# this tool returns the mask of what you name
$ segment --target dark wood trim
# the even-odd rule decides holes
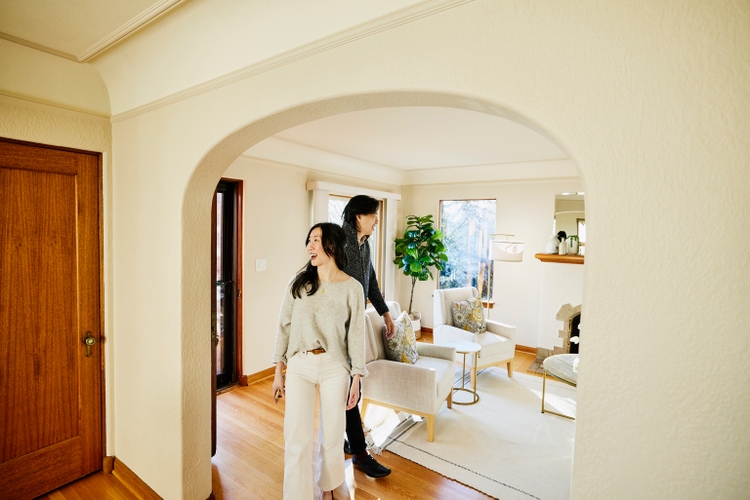
[[[241,375],[239,379],[239,385],[243,387],[247,386],[248,384],[248,376],[246,375]]]
[[[537,348],[520,345],[516,345],[516,351],[524,352],[533,354],[537,354]]]
[[[242,180],[237,180],[236,202],[235,206],[236,216],[236,230],[237,232],[235,240],[237,242],[236,253],[237,268],[236,279],[237,292],[236,303],[236,324],[235,328],[236,338],[236,362],[235,367],[237,379],[241,385],[241,380],[243,369],[243,267],[243,226],[244,200],[243,196],[244,192],[244,184]]]
[[[103,167],[103,156],[100,152],[98,155],[98,195],[99,201],[98,205],[99,213],[99,294],[100,315],[99,317],[100,365],[100,401],[101,407],[100,411],[101,425],[101,456],[105,457],[104,461],[106,464],[107,438],[106,375],[106,349],[108,344],[105,327],[105,297],[106,293],[105,286],[105,260],[104,249],[105,243],[104,238],[105,230],[104,226]]]
[[[249,385],[274,375],[275,371],[275,367],[271,367],[264,370],[248,375],[244,375],[243,377],[246,383],[243,385]]]
[[[420,329],[423,333],[427,334],[431,334],[433,333],[433,329],[429,327],[425,327],[423,325]]]
[[[137,496],[144,500],[164,500],[130,469],[118,459],[114,456],[114,462],[113,475],[125,486]]]
[[[103,463],[102,472],[106,474],[112,474],[112,473],[114,469],[114,465],[115,457],[113,456],[105,456],[103,460]]]
[[[565,255],[553,254],[537,253],[534,257],[543,262],[559,263],[576,264],[584,264],[584,256],[578,255]]]

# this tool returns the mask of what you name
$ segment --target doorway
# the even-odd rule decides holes
[[[103,468],[103,372],[101,284],[101,154],[1,139],[0,145],[0,341],[0,491],[6,499],[33,498]]]
[[[242,180],[221,179],[214,193],[212,225],[212,258],[213,276],[212,305],[215,352],[213,359],[215,366],[216,390],[221,390],[238,383],[241,375],[241,301],[242,297],[241,278],[241,236]]]

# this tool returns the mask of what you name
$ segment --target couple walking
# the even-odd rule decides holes
[[[342,227],[331,223],[318,223],[309,230],[306,243],[310,260],[296,275],[285,292],[280,313],[273,360],[276,365],[272,389],[275,399],[286,397],[284,428],[285,447],[284,460],[284,500],[304,500],[313,498],[316,482],[323,495],[323,499],[333,498],[332,490],[342,484],[344,479],[344,450],[353,455],[352,463],[371,477],[384,477],[391,471],[376,461],[368,452],[357,403],[360,398],[360,377],[366,376],[364,311],[367,298],[384,319],[388,336],[393,333],[394,325],[380,291],[370,257],[368,240],[378,222],[379,202],[371,197],[359,195],[352,198],[344,209]],[[315,393],[319,391],[320,421],[317,478],[313,479],[312,459]],[[344,443],[344,430],[349,442]]]

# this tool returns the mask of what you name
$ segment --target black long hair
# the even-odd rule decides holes
[[[342,218],[343,220],[359,231],[357,219],[357,215],[368,215],[376,213],[380,207],[380,202],[372,197],[364,195],[357,195],[350,199],[343,211]]]
[[[347,256],[345,251],[346,239],[346,234],[342,228],[336,224],[328,222],[315,224],[309,231],[305,243],[306,247],[309,242],[312,231],[317,228],[321,228],[321,241],[324,252],[330,257],[333,258],[338,268],[343,271],[346,267],[348,262]],[[303,289],[307,291],[308,296],[313,295],[319,287],[319,280],[317,267],[312,265],[311,261],[308,261],[307,265],[300,270],[293,281],[291,289],[293,297],[297,298],[301,298]]]

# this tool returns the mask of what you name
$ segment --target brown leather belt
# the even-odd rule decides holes
[[[326,352],[325,349],[321,348],[317,348],[306,352],[316,355],[321,354]]]

